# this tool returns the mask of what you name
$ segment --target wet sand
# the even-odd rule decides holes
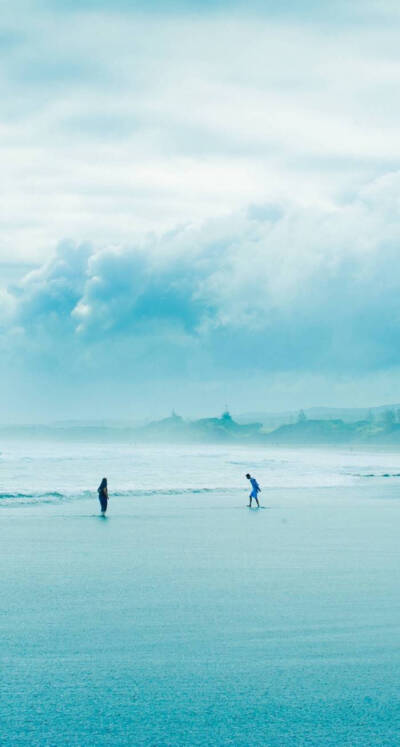
[[[97,501],[81,500],[55,505],[3,508],[0,512],[2,533],[0,742],[5,745],[394,745],[400,744],[400,541],[400,503],[396,487],[263,491],[262,500],[269,508],[248,510],[238,495],[193,495],[111,499],[108,518],[99,518]]]

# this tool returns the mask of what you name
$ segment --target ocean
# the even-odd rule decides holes
[[[138,745],[164,747],[200,745],[271,746],[396,745],[400,744],[400,700],[398,682],[400,663],[400,484],[398,454],[357,450],[243,448],[236,446],[147,446],[111,444],[20,442],[2,444],[0,464],[1,579],[0,590],[0,743],[10,747]],[[262,485],[261,510],[246,508],[249,487],[244,475],[249,470]],[[107,518],[100,517],[96,489],[103,475],[109,479],[110,502]]]
[[[397,452],[390,453],[367,450],[276,448],[209,445],[181,446],[145,445],[109,443],[20,441],[14,439],[0,449],[0,507],[31,503],[36,504],[77,500],[93,496],[103,475],[108,478],[110,496],[128,496],[177,495],[202,492],[223,492],[245,496],[249,491],[245,475],[249,470],[265,488],[320,488],[354,486],[359,487],[384,480],[386,484],[400,483],[400,456]]]

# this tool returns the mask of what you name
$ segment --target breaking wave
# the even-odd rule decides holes
[[[84,490],[79,492],[60,492],[56,491],[50,492],[0,492],[0,506],[21,505],[30,505],[48,503],[57,503],[68,502],[90,498],[97,498],[97,491]],[[127,497],[138,498],[156,496],[178,496],[217,493],[230,493],[240,491],[237,487],[228,488],[226,487],[212,487],[210,488],[173,488],[116,490],[110,493],[110,498]]]
[[[400,473],[354,473],[355,478],[356,477],[369,478],[396,478],[400,477]]]

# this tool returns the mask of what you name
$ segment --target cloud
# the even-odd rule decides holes
[[[202,227],[185,226],[158,239],[150,237],[136,247],[93,248],[89,245],[60,244],[55,257],[42,268],[27,275],[10,296],[14,312],[8,326],[24,330],[23,354],[41,358],[63,360],[64,366],[93,366],[102,347],[125,374],[148,375],[149,371],[174,376],[179,372],[201,370],[204,376],[230,376],[232,372],[321,372],[342,374],[383,370],[400,365],[400,261],[398,251],[400,236],[399,173],[389,175],[363,188],[353,201],[329,210],[302,210],[271,205],[252,206],[247,211],[206,222]],[[109,363],[102,364],[105,373]]]
[[[400,61],[395,23],[399,11],[393,2],[281,3],[185,3],[137,2],[21,2],[5,9],[0,45],[1,135],[2,160],[0,266],[0,382],[7,397],[16,382],[45,399],[65,391],[65,408],[76,398],[80,407],[113,382],[127,401],[132,383],[136,402],[163,401],[167,396],[197,397],[198,387],[219,397],[260,397],[268,388],[276,394],[279,381],[298,392],[298,381],[307,381],[302,391],[317,391],[316,379],[323,376],[332,390],[339,380],[371,376],[369,390],[398,369],[399,181],[398,135],[400,114],[397,92]],[[19,282],[18,261],[37,266]]]
[[[0,330],[5,328],[6,329],[14,317],[15,309],[15,299],[11,293],[4,289],[0,289]]]
[[[331,205],[357,191],[362,183],[400,165],[396,154],[400,112],[397,102],[399,59],[397,38],[390,20],[395,10],[385,3],[378,24],[370,25],[379,14],[375,3],[332,3],[332,11],[318,11],[317,2],[270,4],[219,3],[220,12],[215,12],[215,3],[180,3],[165,12],[165,3],[152,3],[152,12],[147,12],[143,3],[124,3],[78,2],[42,3],[23,3],[18,14],[14,6],[5,12],[0,80],[3,114],[0,129],[2,147],[1,230],[0,259],[44,262],[60,236],[72,235],[99,245],[133,243],[149,230],[162,234],[180,223],[196,223],[237,212],[250,203],[294,203],[312,208]],[[357,23],[363,10],[363,24]]]

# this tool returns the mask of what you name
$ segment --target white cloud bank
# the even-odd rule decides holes
[[[353,200],[330,209],[290,209],[268,204],[249,207],[247,211],[208,221],[202,227],[184,227],[133,247],[96,248],[89,245],[59,244],[56,256],[38,270],[31,273],[7,295],[8,320],[2,328],[2,367],[28,371],[40,381],[53,381],[61,393],[66,382],[74,381],[77,391],[89,380],[95,389],[113,386],[144,406],[152,400],[148,388],[153,382],[160,407],[170,404],[171,398],[188,404],[197,387],[211,392],[209,403],[227,393],[237,409],[249,409],[260,396],[268,398],[268,382],[281,383],[281,405],[300,381],[306,382],[297,396],[310,397],[310,381],[326,380],[325,392],[341,389],[340,380],[356,383],[369,378],[365,396],[389,398],[394,395],[400,363],[400,173],[392,173],[365,186]],[[392,376],[389,392],[381,389]],[[188,402],[182,395],[182,385],[186,387]]]

